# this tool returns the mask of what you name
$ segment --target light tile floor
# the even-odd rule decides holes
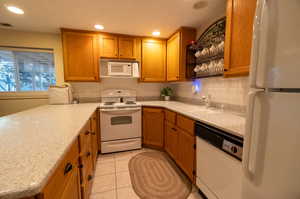
[[[151,149],[147,149],[143,148],[145,149],[117,153],[104,155],[100,155],[97,161],[96,169],[95,173],[95,177],[92,189],[91,199],[139,199],[132,188],[128,168],[128,163],[131,157],[139,153],[147,151],[151,151]],[[196,188],[194,186],[192,192],[187,199],[203,199],[198,193]]]

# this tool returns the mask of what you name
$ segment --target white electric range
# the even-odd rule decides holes
[[[137,149],[141,148],[142,143],[141,138],[142,134],[141,119],[141,104],[136,102],[136,91],[133,90],[115,89],[104,90],[101,94],[100,115],[101,143],[101,153],[107,153],[130,150]]]

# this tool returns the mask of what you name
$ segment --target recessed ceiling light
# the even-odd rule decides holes
[[[14,13],[17,14],[21,15],[24,14],[24,11],[21,9],[17,7],[13,6],[6,6],[6,7],[9,11]]]
[[[153,31],[152,34],[154,36],[159,36],[160,34],[160,32],[158,31]]]
[[[104,26],[102,25],[96,24],[94,27],[99,30],[103,30],[104,28]]]

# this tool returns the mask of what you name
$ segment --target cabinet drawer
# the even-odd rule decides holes
[[[172,111],[166,110],[165,111],[165,117],[168,122],[170,122],[174,124],[176,123],[176,113]]]
[[[177,126],[191,135],[194,135],[194,120],[192,120],[182,115],[178,114],[177,115]]]
[[[82,129],[79,136],[79,143],[80,153],[84,153],[90,151],[91,143],[91,132],[90,121],[88,121],[84,127]]]
[[[75,143],[73,143],[71,147],[64,157],[61,162],[58,166],[45,187],[43,191],[44,199],[59,199],[63,193],[64,189],[65,188],[67,184],[69,179],[70,179],[74,172],[78,172],[78,158],[79,154],[78,147],[78,142],[76,139]]]

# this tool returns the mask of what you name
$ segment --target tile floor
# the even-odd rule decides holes
[[[139,153],[147,151],[151,151],[151,149],[140,149],[142,150],[137,150],[125,152],[111,154],[105,155],[100,155],[97,161],[94,182],[92,189],[91,199],[139,199],[132,188],[128,168],[128,163],[131,157]],[[189,199],[203,199],[198,193],[196,188],[194,186],[192,192],[188,198]]]

